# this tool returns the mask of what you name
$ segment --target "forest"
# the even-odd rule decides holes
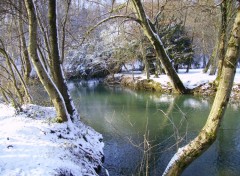
[[[202,96],[211,88],[211,93],[206,95],[213,98],[205,120],[197,132],[184,142],[175,142],[174,147],[178,146],[167,165],[160,169],[160,174],[170,176],[183,174],[185,170],[218,141],[225,113],[231,100],[239,101],[240,86],[234,79],[239,64],[240,26],[240,0],[57,0],[0,0],[0,9],[0,104],[10,104],[15,110],[16,115],[30,111],[28,105],[53,106],[56,114],[52,123],[66,124],[66,128],[69,132],[62,134],[55,129],[51,130],[60,138],[73,139],[68,135],[72,132],[87,143],[91,140],[84,136],[89,132],[76,132],[76,128],[82,127],[82,120],[91,126],[80,110],[87,104],[88,100],[84,100],[83,92],[77,94],[71,85],[83,85],[82,81],[90,82],[94,80],[98,80],[107,87],[115,89],[116,87],[127,88],[138,93],[157,92],[164,95],[173,96]],[[94,156],[94,148],[86,152],[86,148],[77,147],[80,151],[85,152],[86,158],[92,157],[94,168],[87,174],[94,175],[119,175],[107,171],[107,167],[102,160],[104,155],[101,148],[105,137],[92,130],[92,142],[98,146]],[[143,142],[139,145],[143,154],[142,162],[134,174],[129,171],[128,175],[159,175],[153,174],[152,157],[148,151],[151,151],[149,134],[145,131]],[[181,74],[191,77],[194,70],[198,70],[202,74],[215,77],[212,81],[196,84],[193,89],[182,79]],[[162,110],[158,109],[174,127],[176,132],[178,128],[170,118],[169,114]],[[74,173],[60,170],[57,175],[74,175]],[[163,80],[164,75],[167,79],[166,85],[155,79]],[[106,170],[104,174],[96,166]],[[143,124],[147,130],[148,121]],[[82,142],[81,147],[89,145]],[[121,107],[128,107],[122,102]],[[92,109],[96,108],[89,103]],[[127,118],[130,115],[123,115]],[[134,143],[129,139],[129,143]],[[239,169],[236,173],[240,174]],[[168,98],[169,102],[173,101]]]

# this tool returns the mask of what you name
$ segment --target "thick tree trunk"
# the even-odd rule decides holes
[[[218,73],[216,78],[215,81],[214,81],[216,85],[218,85],[222,70],[223,66],[224,57],[225,53],[226,38],[227,28],[227,2],[228,4],[227,0],[223,0],[221,4],[221,29],[219,45],[219,56],[218,69]],[[229,3],[231,3],[230,1]]]
[[[61,94],[52,80],[48,74],[37,54],[37,21],[36,17],[35,8],[32,0],[25,0],[25,2],[27,10],[29,22],[29,53],[36,71],[39,78],[51,99],[54,106],[56,110],[58,120],[61,121],[65,121],[70,120],[68,112],[66,108],[64,100]]]
[[[140,0],[134,0],[132,1],[136,12],[140,21],[140,25],[141,25],[145,35],[146,35],[153,46],[156,52],[157,58],[160,59],[161,65],[162,65],[165,72],[169,77],[174,90],[175,91],[179,93],[188,93],[188,91],[184,86],[178,75],[174,69],[171,62],[169,57],[168,54],[167,54],[162,42],[158,35],[157,35],[153,26],[149,19],[147,18],[141,2]]]
[[[200,155],[211,146],[216,139],[218,130],[225,112],[229,99],[231,91],[236,70],[237,62],[239,56],[240,46],[240,10],[239,8],[236,16],[234,24],[228,44],[227,50],[224,61],[222,73],[220,77],[220,81],[217,93],[215,97],[214,102],[207,121],[205,125],[197,137],[193,140],[187,145],[182,148],[180,148],[170,162],[163,175],[173,176],[176,175],[180,175],[186,167],[196,159]]]
[[[56,20],[56,0],[49,0],[49,11],[48,13],[50,34],[49,38],[50,52],[50,67],[53,80],[57,87],[61,93],[63,97],[69,114],[72,116],[76,110],[75,109],[72,101],[69,94],[68,89],[66,82],[64,78],[64,75],[61,64],[59,52],[58,43]]]

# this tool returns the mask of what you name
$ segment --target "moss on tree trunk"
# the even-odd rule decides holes
[[[216,139],[218,130],[221,123],[229,100],[234,78],[236,70],[237,62],[239,56],[240,36],[240,8],[238,10],[232,30],[225,57],[223,67],[222,73],[220,77],[220,81],[219,85],[218,90],[215,97],[214,102],[209,115],[207,121],[205,125],[201,131],[198,136],[176,153],[176,157],[174,161],[170,162],[169,167],[167,167],[163,175],[171,176],[176,175],[180,175],[186,167],[192,163],[195,159],[211,146]]]

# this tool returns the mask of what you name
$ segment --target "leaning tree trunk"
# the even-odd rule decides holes
[[[140,21],[140,24],[143,30],[145,35],[146,35],[153,46],[156,52],[157,58],[159,58],[165,72],[168,76],[170,78],[171,84],[176,92],[181,93],[188,93],[188,91],[184,86],[178,75],[174,69],[171,62],[169,57],[165,49],[161,40],[155,31],[155,29],[153,25],[149,19],[147,18],[141,2],[140,0],[132,0],[134,7]]]
[[[220,77],[220,81],[219,85],[218,90],[215,97],[214,102],[209,115],[207,121],[205,125],[197,137],[193,140],[187,145],[182,148],[180,148],[170,162],[163,175],[172,176],[176,175],[180,175],[187,166],[192,162],[200,155],[211,146],[216,139],[218,130],[225,112],[230,96],[231,91],[236,70],[237,62],[239,56],[240,46],[240,9],[239,7],[235,20],[228,45],[227,50],[225,57],[221,76]]]
[[[68,89],[66,82],[64,78],[63,72],[61,64],[60,59],[58,44],[57,30],[56,21],[56,0],[49,0],[49,11],[48,13],[50,34],[49,38],[50,54],[50,68],[53,80],[57,87],[61,93],[63,97],[69,114],[72,116],[76,110],[75,109],[72,101],[69,94]]]
[[[66,121],[70,119],[69,116],[68,112],[66,108],[64,100],[61,94],[52,80],[48,74],[37,54],[37,21],[36,17],[35,8],[32,0],[25,0],[25,2],[27,10],[29,22],[29,53],[38,76],[41,82],[49,95],[56,110],[58,120],[61,122],[62,121]]]

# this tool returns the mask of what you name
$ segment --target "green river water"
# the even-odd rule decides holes
[[[76,107],[80,112],[82,120],[103,135],[105,146],[104,151],[105,159],[104,166],[108,171],[111,176],[129,175],[144,175],[146,166],[143,161],[148,161],[148,175],[161,175],[166,167],[169,161],[178,148],[182,146],[191,139],[196,136],[199,131],[204,125],[212,104],[212,99],[207,100],[203,98],[187,95],[164,95],[145,92],[136,92],[118,87],[107,87],[97,83],[97,81],[83,82],[73,81],[68,84]],[[219,132],[219,136],[216,142],[200,157],[195,161],[184,171],[183,176],[240,176],[240,108],[230,105],[225,115],[224,120]],[[103,168],[101,175],[106,175]]]

